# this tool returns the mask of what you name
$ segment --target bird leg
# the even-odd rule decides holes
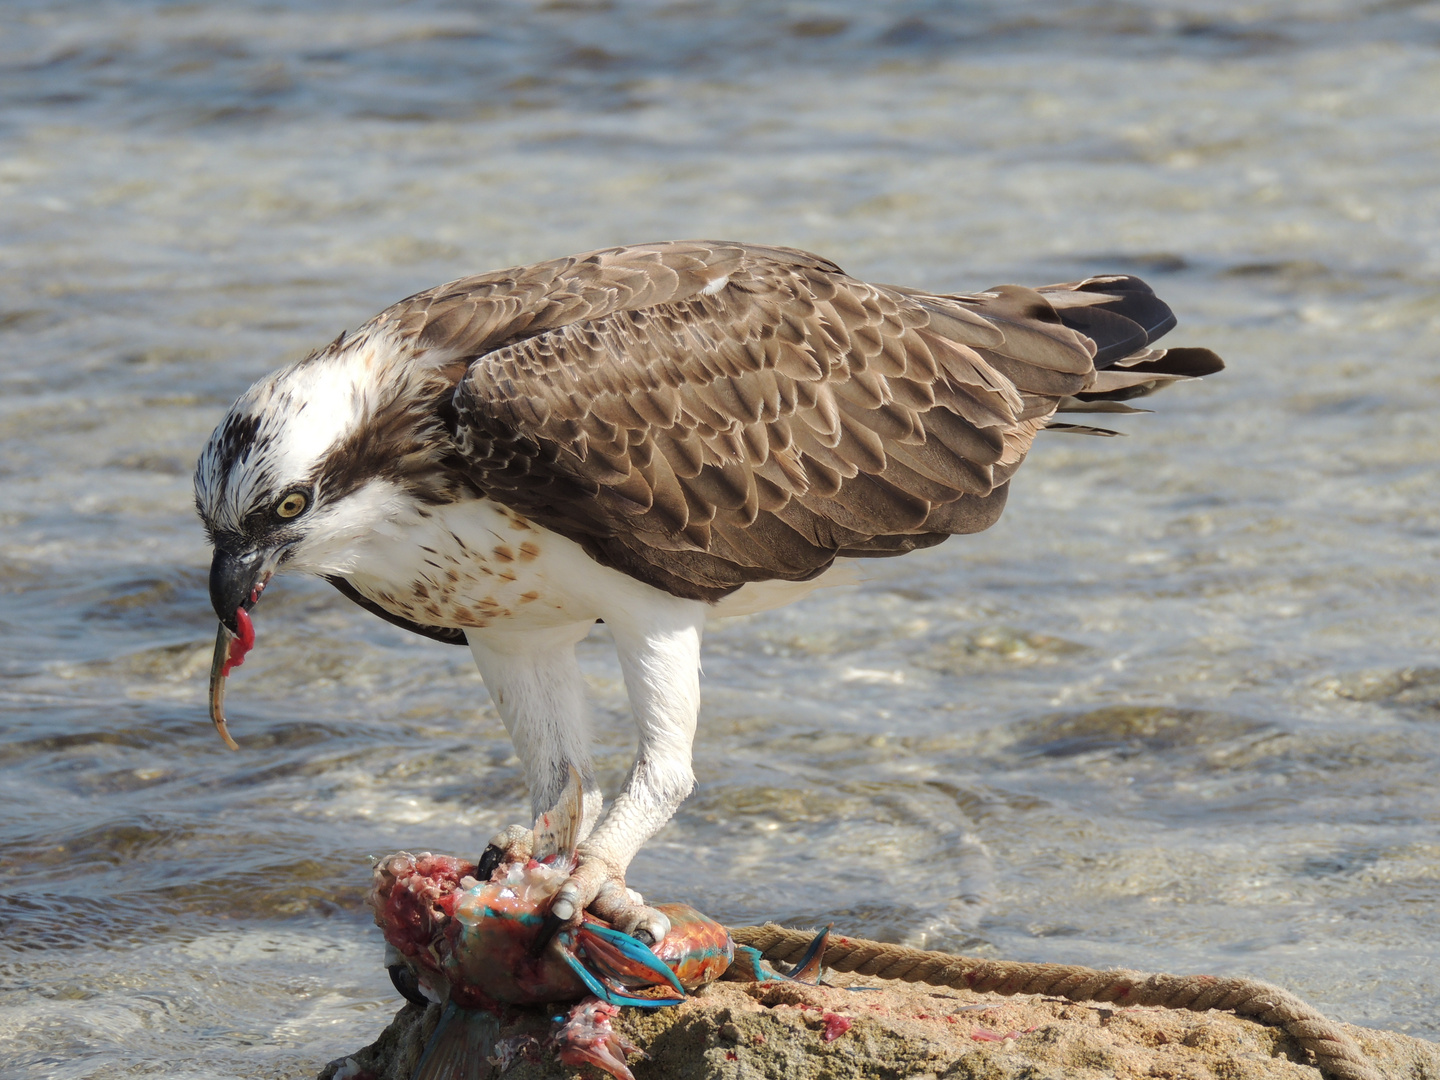
[[[581,840],[589,835],[600,815],[603,798],[594,779],[589,757],[590,725],[584,682],[574,655],[574,645],[589,632],[590,622],[550,629],[506,632],[494,635],[472,630],[467,635],[477,667],[525,768],[534,818],[542,834],[538,838],[534,828],[513,824],[492,838],[480,859],[477,874],[483,880],[500,864],[557,854],[556,834],[542,823],[566,823],[561,832]],[[571,802],[567,793],[572,782],[581,786],[581,822],[570,830]]]
[[[624,788],[604,815],[589,764],[589,721],[583,681],[573,647],[590,629],[589,622],[544,630],[466,631],[471,649],[485,684],[526,768],[537,821],[563,811],[562,801],[573,770],[578,773],[584,794],[577,867],[555,895],[548,920],[551,930],[577,920],[586,908],[618,929],[654,944],[669,932],[669,920],[626,886],[625,872],[640,847],[668,821],[693,786],[691,751],[699,705],[699,648],[707,606],[649,590],[642,601],[604,615],[615,642],[639,734],[638,752]],[[494,839],[480,867],[492,869],[508,856],[525,857],[526,829],[514,826]],[[530,856],[544,855],[532,835]]]
[[[639,749],[623,791],[616,797],[589,837],[579,845],[580,864],[557,893],[550,913],[558,920],[569,921],[586,908],[626,933],[654,945],[669,932],[669,920],[625,886],[625,872],[639,848],[665,824],[694,786],[691,753],[699,705],[699,653],[706,608],[701,603],[666,597],[644,609],[606,616],[617,650],[639,732]]]

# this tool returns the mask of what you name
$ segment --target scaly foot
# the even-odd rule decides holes
[[[487,881],[499,866],[533,858],[564,872],[566,864],[574,867],[557,892],[530,953],[538,956],[562,926],[578,924],[585,909],[615,928],[653,947],[671,930],[668,918],[656,909],[646,906],[640,894],[626,887],[624,875],[626,863],[607,854],[606,849],[581,842],[599,810],[598,796],[587,816],[583,783],[579,772],[571,766],[568,780],[552,808],[539,814],[532,829],[514,825],[493,837],[478,863],[477,877]]]
[[[529,862],[534,846],[534,833],[532,829],[518,825],[512,825],[492,837],[478,861],[476,874],[477,880],[488,881],[499,866],[515,862]]]
[[[670,930],[670,920],[660,911],[645,905],[642,895],[625,885],[623,872],[616,872],[607,860],[580,850],[575,870],[556,893],[535,947],[537,954],[562,926],[580,923],[579,912],[585,910],[616,928],[651,946],[662,940]],[[479,860],[476,875],[479,880],[489,880],[497,868],[516,862],[525,863],[534,855],[535,831],[513,824],[492,838]]]
[[[582,844],[576,869],[556,894],[547,921],[547,931],[552,921],[555,929],[579,920],[579,911],[588,910],[617,929],[653,946],[662,940],[670,930],[670,920],[656,909],[645,905],[640,893],[626,887],[623,869],[618,869],[602,856],[587,852]]]
[[[476,877],[487,881],[498,866],[513,863],[524,863],[533,858],[562,870],[575,862],[577,844],[584,828],[583,794],[579,775],[571,768],[571,781],[563,791],[555,807],[537,816],[533,827],[511,825],[493,837],[478,861]]]

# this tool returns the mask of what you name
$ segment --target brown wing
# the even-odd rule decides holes
[[[471,481],[484,493],[582,544],[596,560],[678,595],[713,601],[750,580],[811,578],[839,556],[890,555],[937,543],[950,534],[979,531],[998,519],[1010,477],[1059,405],[1095,389],[1097,342],[1061,319],[1062,311],[1086,326],[1111,322],[1107,346],[1160,363],[1143,323],[1166,308],[1135,278],[1108,278],[1109,293],[1085,282],[1038,291],[1007,285],[976,296],[939,296],[856,281],[823,259],[798,251],[717,243],[676,243],[614,249],[446,285],[387,311],[418,344],[454,356],[476,356],[454,394],[460,453]],[[1122,376],[1125,386],[1154,384],[1169,376],[1160,369]],[[1111,309],[1125,305],[1145,313],[1140,324]]]
[[[504,344],[614,313],[655,307],[694,295],[737,266],[747,252],[770,252],[778,249],[746,248],[736,244],[662,243],[608,249],[460,279],[417,294],[391,306],[366,325],[365,331],[387,329],[416,349],[433,351],[432,361],[443,358],[473,359]],[[816,257],[786,252],[837,272],[838,268]]]

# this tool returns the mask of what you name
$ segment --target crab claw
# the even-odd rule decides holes
[[[611,985],[591,971],[567,949],[562,949],[559,954],[575,975],[594,996],[607,1004],[617,1006],[626,1005],[644,1008],[660,1008],[683,1004],[685,997],[653,998],[632,994],[621,988]]]
[[[431,999],[425,996],[416,973],[410,964],[406,963],[403,954],[394,946],[387,942],[385,953],[385,963],[392,985],[401,996],[411,1003],[424,1007],[431,1003]]]
[[[580,927],[576,936],[588,959],[603,973],[618,981],[638,982],[659,985],[667,983],[683,996],[686,992],[673,971],[654,952],[649,946],[632,936],[597,923],[587,922]]]

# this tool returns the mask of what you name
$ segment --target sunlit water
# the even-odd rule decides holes
[[[945,290],[1121,270],[1145,274],[1181,315],[1174,341],[1216,347],[1232,365],[1225,375],[1168,392],[1118,440],[1042,437],[997,528],[871,569],[865,584],[710,631],[695,795],[634,864],[632,882],[655,899],[684,898],[734,924],[773,919],[1004,957],[1265,977],[1344,1019],[1439,1038],[1440,948],[1440,412],[1440,6],[1396,3],[764,3],[67,4],[14,0],[0,8],[0,710],[0,1070],[6,1077],[301,1077],[374,1036],[396,1004],[362,898],[370,856],[402,847],[475,852],[494,828],[524,816],[522,775],[466,652],[405,636],[318,585],[281,579],[258,610],[259,647],[230,685],[238,754],[226,753],[203,715],[212,622],[188,477],[198,446],[247,383],[410,292],[458,275],[622,241],[703,235],[797,245],[826,253],[858,275]],[[607,784],[623,777],[632,738],[617,667],[600,627],[584,645]],[[976,926],[962,896],[990,899]]]

